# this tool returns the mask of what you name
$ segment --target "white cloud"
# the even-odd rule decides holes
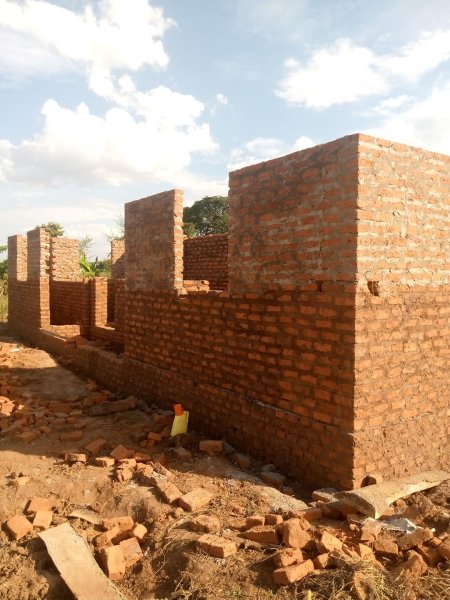
[[[258,137],[245,143],[241,147],[233,149],[230,154],[228,169],[233,170],[239,169],[249,165],[272,159],[286,154],[313,146],[314,142],[306,136],[300,136],[291,146],[283,140],[276,138]]]
[[[315,52],[307,63],[301,63],[293,59],[288,59],[285,63],[286,75],[280,82],[275,93],[290,104],[303,106],[316,109],[323,109],[338,104],[353,102],[365,97],[385,94],[401,83],[410,83],[416,81],[427,72],[431,71],[450,58],[450,30],[424,34],[422,38],[401,48],[396,52],[378,55],[368,48],[357,45],[349,39],[340,40]]]
[[[23,44],[29,49],[33,40],[38,48],[46,48],[61,57],[85,68],[93,84],[99,79],[117,69],[136,71],[146,65],[163,68],[167,65],[169,60],[160,39],[174,22],[164,16],[162,9],[153,6],[146,0],[133,0],[132,11],[129,0],[102,0],[96,5],[97,11],[88,3],[83,12],[78,13],[42,0],[26,0],[22,2],[11,0],[0,0],[0,26],[3,37],[4,32],[14,32],[23,36]],[[16,60],[16,67],[20,67],[14,56],[2,58],[2,64],[11,68]],[[21,60],[24,69],[29,70],[29,61]]]
[[[309,0],[284,0],[281,2],[278,0],[236,0],[235,5],[237,22],[245,29],[257,34],[261,34],[270,38],[281,36],[288,36],[294,38],[298,36],[298,29],[304,25],[306,20],[304,17],[307,10],[311,4]]]
[[[116,185],[137,180],[154,181],[172,180],[188,167],[193,152],[212,153],[216,147],[207,124],[198,123],[197,118],[204,106],[191,96],[172,92],[166,88],[161,87],[146,93],[136,92],[123,97],[122,105],[133,107],[138,116],[122,107],[114,107],[101,116],[93,115],[86,104],[82,103],[74,110],[62,107],[54,100],[47,100],[42,109],[44,123],[41,132],[16,146],[4,140],[0,142],[0,176],[7,181],[35,182],[47,185],[58,185],[68,181],[84,184],[105,183]]]
[[[442,87],[435,87],[429,96],[412,104],[406,109],[402,111],[392,111],[379,125],[368,130],[367,133],[384,138],[401,141],[406,144],[422,147],[434,151],[450,154],[450,113],[449,109],[450,103],[450,83]]]

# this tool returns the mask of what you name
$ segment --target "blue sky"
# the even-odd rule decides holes
[[[112,230],[125,202],[168,189],[183,188],[188,205],[206,195],[227,194],[227,171],[359,131],[450,154],[450,2],[446,0],[231,0],[59,0],[0,0],[0,215],[0,245],[13,233],[23,233],[41,222],[60,221],[69,237],[93,236],[96,242],[94,253],[105,257],[108,251],[105,235]]]

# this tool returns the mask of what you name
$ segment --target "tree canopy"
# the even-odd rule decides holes
[[[185,207],[183,211],[183,230],[186,236],[190,237],[226,233],[228,229],[228,198],[224,196],[206,196],[189,207]]]
[[[64,229],[59,223],[50,221],[46,224],[43,224],[39,226],[36,227],[39,228],[43,228],[48,232],[51,237],[59,237],[64,235]]]

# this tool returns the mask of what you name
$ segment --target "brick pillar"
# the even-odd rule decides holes
[[[104,327],[107,322],[107,307],[108,285],[108,278],[96,277],[91,279],[91,309],[92,321],[91,323],[92,327]]]
[[[10,281],[13,280],[25,281],[27,278],[27,238],[19,235],[16,235],[8,237],[8,277]]]
[[[47,231],[41,227],[27,232],[28,259],[27,264],[27,278],[30,285],[29,289],[29,293],[33,295],[32,323],[39,328],[46,328],[50,326],[50,295],[49,284],[50,262],[50,237]]]
[[[183,233],[182,229],[183,209],[183,192],[179,190],[172,190],[127,203],[125,209],[126,280],[128,289],[135,289],[148,290],[152,289],[169,290],[181,289],[183,285]]]
[[[114,279],[121,278],[125,278],[125,242],[124,238],[119,240],[111,240],[111,277]]]
[[[43,278],[48,278],[50,273],[50,236],[46,230],[42,228],[37,228],[27,232],[28,252],[28,257],[27,272],[28,280],[35,280]]]

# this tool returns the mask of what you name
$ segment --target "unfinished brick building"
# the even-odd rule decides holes
[[[228,441],[313,486],[331,484],[344,488],[358,487],[368,474],[400,475],[425,469],[449,467],[450,383],[450,192],[450,157],[358,134],[230,173],[230,234],[182,241],[182,192],[174,190],[132,202],[125,205],[125,243],[112,248],[113,278],[86,280],[78,278],[78,247],[72,240],[50,240],[42,229],[9,238],[10,326],[25,338],[57,354],[69,353],[77,367],[107,385],[167,406],[180,401],[191,411],[192,425]]]

